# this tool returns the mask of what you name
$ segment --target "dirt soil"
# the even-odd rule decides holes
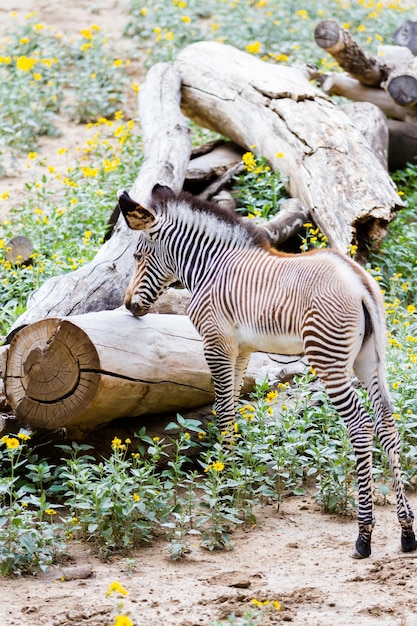
[[[166,541],[158,540],[134,553],[133,559],[115,558],[109,563],[101,563],[86,547],[75,543],[70,546],[71,562],[65,565],[75,567],[78,575],[87,570],[88,577],[62,581],[62,567],[54,568],[39,576],[15,579],[0,579],[0,626],[104,626],[112,621],[112,606],[105,593],[111,582],[118,581],[130,592],[125,604],[130,610],[135,626],[188,626],[207,625],[217,620],[226,619],[232,613],[240,617],[253,600],[279,600],[282,608],[266,613],[262,623],[319,626],[355,626],[360,625],[417,626],[417,608],[415,602],[417,591],[417,555],[402,555],[399,549],[399,530],[393,501],[376,511],[378,523],[374,533],[373,554],[369,559],[358,561],[349,558],[357,530],[355,518],[324,515],[310,497],[286,498],[279,512],[271,505],[258,510],[256,527],[239,527],[232,535],[234,551],[209,552],[199,547],[197,538],[188,557],[182,562],[170,562],[165,551]],[[35,9],[42,23],[55,26],[58,31],[76,32],[95,23],[127,51],[131,43],[120,36],[127,19],[123,0],[66,0],[65,4],[48,0],[10,0],[0,4],[0,34]],[[63,146],[70,148],[69,158],[76,153],[77,146],[84,145],[86,133],[83,127],[71,125],[65,118],[58,120],[63,134],[59,139],[44,138],[38,151],[53,163],[58,149]],[[25,167],[22,160],[22,167],[0,181],[0,192],[11,190],[11,202],[24,190]],[[411,502],[417,511],[417,495],[412,495]],[[11,18],[11,11],[16,11],[19,16]]]
[[[262,626],[290,623],[295,625],[318,626],[356,626],[360,625],[391,626],[413,626],[417,624],[417,611],[415,601],[417,591],[416,556],[403,555],[399,550],[399,534],[394,505],[390,504],[376,509],[378,523],[374,532],[373,553],[369,559],[354,561],[350,556],[356,533],[355,518],[322,514],[311,497],[286,498],[280,512],[272,505],[258,510],[256,527],[240,527],[232,534],[233,550],[211,552],[199,547],[197,539],[185,561],[173,562],[166,556],[166,541],[159,540],[135,552],[132,561],[116,557],[109,563],[102,563],[89,552],[88,547],[77,545],[69,546],[73,561],[36,577],[0,580],[0,625],[5,626],[101,626],[112,623],[112,606],[105,594],[110,583],[118,581],[130,592],[124,606],[130,610],[135,626],[207,626],[232,614],[239,616],[252,606],[251,600],[279,600],[282,610],[269,609],[262,620]],[[81,575],[85,569],[90,577],[72,580],[62,580],[62,574],[68,566],[76,567]],[[411,502],[417,510],[417,496],[412,496]]]

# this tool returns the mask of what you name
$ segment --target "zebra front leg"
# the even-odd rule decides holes
[[[224,434],[229,441],[233,432],[233,425],[236,419],[235,379],[236,356],[233,355],[221,349],[218,345],[211,347],[205,345],[205,357],[213,379],[215,392],[215,403],[216,419],[220,433]]]

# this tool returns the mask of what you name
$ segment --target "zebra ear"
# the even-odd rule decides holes
[[[170,200],[175,198],[175,194],[173,190],[162,182],[158,182],[153,188],[151,193],[152,199],[157,201]]]
[[[133,200],[126,191],[119,194],[118,201],[120,210],[124,217],[129,228],[133,230],[143,230],[149,228],[156,220],[156,216],[153,211],[144,207]]]

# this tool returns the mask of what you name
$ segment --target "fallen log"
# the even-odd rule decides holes
[[[360,259],[366,258],[371,243],[377,244],[383,236],[397,209],[403,205],[390,178],[359,131],[342,111],[325,97],[322,91],[310,84],[306,75],[296,68],[265,63],[232,47],[212,42],[199,42],[182,49],[175,63],[182,76],[182,108],[185,114],[197,123],[229,137],[233,141],[248,150],[255,148],[256,152],[266,157],[274,169],[279,169],[286,178],[289,194],[308,207],[313,218],[332,246],[344,252],[352,242],[359,244]],[[357,227],[361,227],[361,238],[357,241]]]
[[[319,78],[319,82],[323,92],[331,96],[341,96],[354,101],[363,102],[369,102],[377,106],[389,117],[398,120],[412,123],[417,121],[417,109],[404,107],[399,105],[393,101],[389,94],[382,89],[377,89],[364,86],[356,79],[347,74],[339,73],[333,73]]]
[[[214,402],[214,391],[210,372],[204,358],[202,340],[186,315],[149,315],[136,319],[123,306],[120,309],[63,318],[48,318],[22,328],[11,341],[3,369],[6,396],[18,421],[32,428],[55,431],[65,428],[69,437],[83,438],[94,429],[117,418],[145,415],[158,415],[202,406]],[[253,354],[244,381],[243,392],[252,389],[257,379],[261,381],[283,368],[283,364],[265,354]]]

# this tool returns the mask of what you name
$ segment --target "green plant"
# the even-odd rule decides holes
[[[3,171],[10,161],[20,155],[35,150],[39,135],[58,136],[58,131],[55,125],[56,115],[63,111],[65,101],[71,102],[68,112],[72,120],[79,122],[95,121],[100,118],[113,116],[122,104],[126,81],[124,72],[126,62],[116,57],[111,50],[107,50],[107,41],[97,25],[81,30],[79,36],[71,40],[36,20],[35,13],[27,14],[25,23],[8,33],[1,44],[0,53],[0,124],[2,131],[0,138],[0,166]]]
[[[37,466],[33,462],[24,482],[20,479],[18,470],[28,467],[24,448],[29,436],[23,431],[14,436],[4,435],[1,440],[0,461],[3,469],[0,481],[0,572],[2,576],[36,572],[38,569],[43,570],[60,559],[66,550],[62,522],[55,522],[56,510],[47,500],[43,484],[52,469],[44,464]],[[29,481],[35,476],[34,485]]]
[[[285,191],[283,180],[279,173],[272,171],[265,158],[261,157],[257,157],[251,152],[246,152],[242,158],[246,169],[245,173],[236,177],[233,193],[238,202],[240,212],[252,218],[260,217],[265,218],[269,218],[278,212],[280,203],[288,197]]]

